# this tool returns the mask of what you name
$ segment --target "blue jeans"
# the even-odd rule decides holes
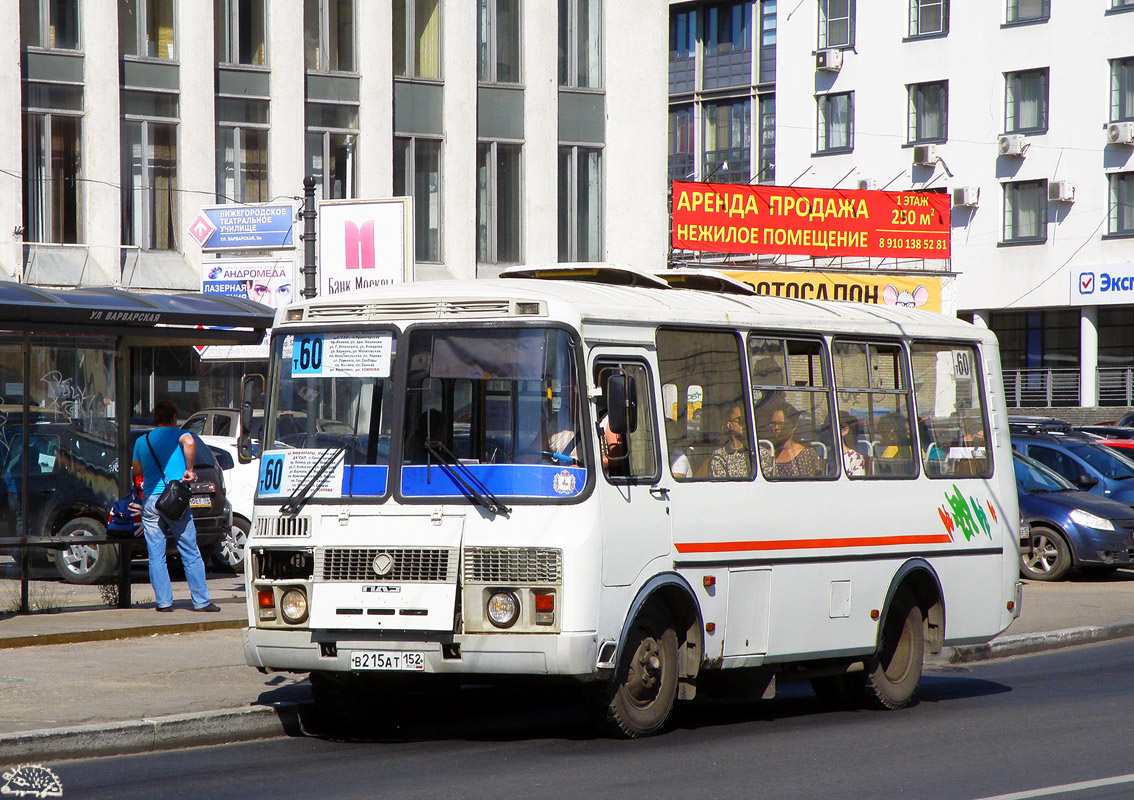
[[[150,580],[154,590],[156,605],[160,607],[169,607],[173,601],[172,588],[166,561],[167,529],[174,536],[189,587],[193,606],[201,609],[212,602],[206,581],[203,561],[197,543],[197,537],[191,511],[187,510],[180,520],[172,521],[161,516],[156,510],[157,494],[151,494],[144,499],[142,518],[148,554]]]

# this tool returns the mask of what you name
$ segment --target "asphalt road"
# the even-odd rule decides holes
[[[132,756],[43,764],[59,778],[64,798],[399,798],[623,798],[627,797],[862,798],[895,797],[955,799],[1053,797],[1094,798],[1134,796],[1134,722],[1133,639],[932,671],[922,679],[920,704],[900,712],[830,711],[822,709],[805,684],[784,686],[772,701],[711,700],[685,706],[674,717],[669,732],[652,739],[626,742],[596,735],[568,692],[478,689],[414,699],[414,712],[404,726],[366,741],[345,741],[331,732],[305,737]],[[380,721],[385,706],[373,710]]]

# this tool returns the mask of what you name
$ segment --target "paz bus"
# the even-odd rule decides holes
[[[712,273],[674,270],[653,274],[611,265],[514,267],[497,279],[404,284],[344,298],[311,299],[279,310],[273,330],[255,522],[246,553],[249,625],[242,636],[247,663],[262,670],[308,672],[316,704],[342,715],[360,708],[356,698],[414,673],[475,681],[535,676],[588,683],[614,733],[634,737],[659,732],[674,706],[724,670],[770,696],[778,680],[808,679],[820,698],[894,709],[913,702],[925,654],[949,645],[987,642],[1020,613],[1018,511],[997,342],[990,332],[941,315],[903,308],[756,296],[747,286]]]

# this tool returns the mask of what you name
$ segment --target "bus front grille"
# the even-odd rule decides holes
[[[464,552],[464,579],[466,583],[513,584],[521,583],[558,584],[562,579],[562,550],[546,548],[471,547]]]
[[[304,516],[300,517],[256,517],[254,536],[259,537],[277,537],[300,538],[310,537],[310,517]]]
[[[369,581],[455,583],[457,562],[454,549],[445,548],[414,548],[332,547],[316,551],[316,574],[324,581]]]

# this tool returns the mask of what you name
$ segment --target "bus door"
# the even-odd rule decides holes
[[[609,586],[630,585],[652,559],[666,556],[671,548],[668,491],[662,483],[655,397],[655,370],[651,356],[644,351],[628,349],[593,351],[591,372],[599,391],[593,407],[599,453],[595,495],[601,506],[603,537],[603,584]]]

